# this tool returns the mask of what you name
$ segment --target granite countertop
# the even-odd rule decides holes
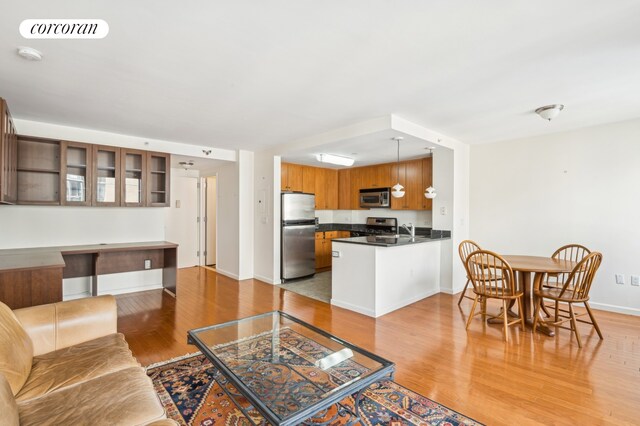
[[[404,246],[423,243],[446,240],[450,239],[450,236],[444,236],[441,234],[432,236],[418,235],[413,238],[403,235],[398,238],[377,236],[369,236],[346,238],[333,239],[332,242],[335,242],[385,247],[393,247]]]
[[[351,224],[329,223],[327,224],[320,224],[316,225],[316,232],[341,231],[366,232],[366,225],[362,224]],[[426,237],[430,239],[447,239],[451,237],[451,231],[441,230],[436,230],[426,227],[416,227],[415,234],[419,237]],[[402,229],[401,234],[408,237]]]

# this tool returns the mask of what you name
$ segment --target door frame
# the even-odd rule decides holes
[[[216,237],[214,242],[215,248],[215,261],[214,265],[217,265],[218,251],[218,221],[217,219],[219,211],[218,194],[218,178],[217,173],[200,177],[200,210],[200,218],[203,219],[199,221],[200,227],[200,266],[207,266],[207,257],[205,254],[207,250],[208,233],[207,231],[209,224],[207,213],[208,209],[207,206],[209,202],[207,192],[208,178],[215,177],[215,184],[216,188],[215,195],[215,215],[216,213],[215,230]]]

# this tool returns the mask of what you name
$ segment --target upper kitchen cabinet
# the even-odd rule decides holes
[[[146,205],[147,161],[147,152],[139,150],[121,148],[121,156],[120,160],[121,164],[121,175],[120,179],[121,185],[121,205],[129,207],[137,207]]]
[[[318,170],[316,167],[304,166],[302,168],[302,192],[311,194],[315,194],[316,190],[316,171]]]
[[[405,195],[401,198],[396,198],[392,197],[391,202],[391,208],[398,210],[423,210],[423,197],[424,188],[422,188],[423,180],[423,166],[422,159],[400,162],[400,165],[393,165],[398,168],[398,182],[403,185],[405,190]]]
[[[13,204],[17,202],[17,194],[18,190],[17,183],[17,168],[18,162],[17,158],[18,148],[17,133],[5,99],[0,98],[0,204]]]
[[[170,154],[151,152],[146,152],[146,161],[147,165],[146,182],[147,186],[146,199],[146,205],[150,207],[165,207],[170,205]]]
[[[433,157],[422,158],[422,209],[427,210],[432,210],[432,199],[428,199],[424,197],[424,193],[425,189],[433,185],[432,173]]]
[[[392,169],[391,164],[379,164],[360,168],[361,178],[361,188],[379,188],[390,187],[391,183],[391,173]]]
[[[17,204],[46,205],[60,205],[61,165],[60,141],[34,137],[18,136],[17,193]]]
[[[93,147],[89,144],[74,142],[62,141],[60,145],[61,153],[61,205],[90,206],[92,202],[93,166],[92,158],[93,156]]]
[[[281,163],[281,191],[290,191],[303,192],[303,166],[295,164],[287,163]]]
[[[103,146],[93,145],[93,152],[94,165],[93,172],[93,192],[92,201],[94,206],[120,206],[120,187],[121,171],[120,148],[108,146]]]
[[[334,210],[338,209],[338,171],[333,169],[319,168],[315,168],[315,198],[316,210]]]
[[[353,200],[351,188],[351,169],[340,169],[338,172],[338,209],[343,210],[352,210],[352,204]]]

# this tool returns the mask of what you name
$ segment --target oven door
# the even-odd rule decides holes
[[[389,194],[390,192],[388,188],[380,189],[382,188],[376,188],[372,189],[361,189],[359,195],[360,206],[365,208],[370,207],[389,207]]]

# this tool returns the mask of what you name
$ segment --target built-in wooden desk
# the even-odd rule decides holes
[[[163,288],[175,297],[176,292],[177,244],[165,241],[155,242],[123,243],[31,248],[0,250],[0,300],[13,309],[42,304],[57,302],[62,300],[62,278],[91,277],[91,292],[94,296],[98,294],[98,279],[99,275],[154,269],[163,269]],[[145,267],[145,261],[150,261],[149,267]]]

